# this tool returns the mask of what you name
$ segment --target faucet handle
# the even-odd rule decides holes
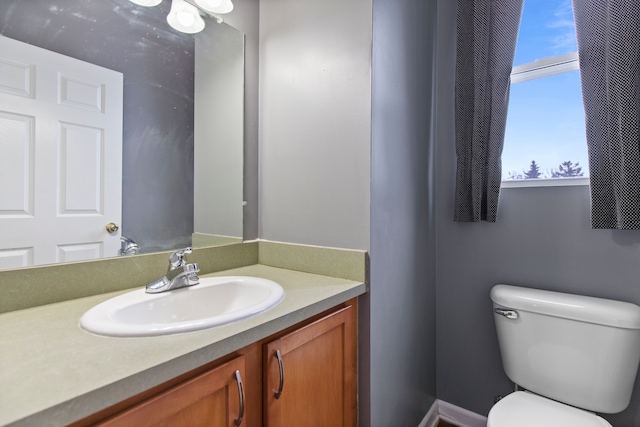
[[[191,254],[192,252],[192,247],[186,247],[175,252],[170,255],[169,260],[170,266],[172,269],[181,267],[186,264],[186,255]]]

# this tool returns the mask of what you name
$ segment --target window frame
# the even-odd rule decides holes
[[[579,70],[579,61],[577,52],[573,52],[568,54],[538,59],[532,62],[513,67],[511,75],[511,85],[532,80],[569,72]]]

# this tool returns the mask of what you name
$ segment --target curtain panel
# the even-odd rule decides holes
[[[640,229],[640,6],[640,0],[573,0],[585,116],[591,185],[591,220],[593,228],[606,229]]]
[[[523,4],[523,0],[457,0],[457,25],[455,134],[457,161],[454,220],[459,222],[496,221],[501,180],[501,159],[505,130],[510,87],[510,79]]]

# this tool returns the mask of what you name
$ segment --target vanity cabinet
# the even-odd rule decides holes
[[[240,426],[246,414],[246,398],[242,377],[246,378],[245,361],[244,356],[239,356],[230,361],[169,389],[107,420],[96,424],[101,427],[144,426],[227,427]]]
[[[347,306],[316,321],[293,331],[264,345],[264,415],[263,419],[265,427],[294,426],[356,426],[357,421],[356,394],[356,350],[355,309],[351,306]]]
[[[356,341],[357,309],[356,300],[351,300],[328,311],[233,353],[220,360],[209,364],[71,425],[75,427],[95,426],[108,427],[152,426],[157,427],[234,427],[278,427],[301,426],[355,427],[357,423],[357,372]]]

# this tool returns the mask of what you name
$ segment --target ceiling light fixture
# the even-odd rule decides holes
[[[203,30],[205,26],[205,22],[200,15],[198,9],[184,0],[172,0],[171,10],[167,17],[167,21],[171,27],[181,32],[191,34],[197,33]]]
[[[232,0],[172,0],[171,9],[167,17],[167,21],[172,28],[184,33],[193,34],[201,31],[205,28],[205,23],[199,11],[203,11],[203,14],[210,15],[217,19],[218,24],[223,22],[221,17],[215,15],[230,13],[234,8]],[[141,6],[150,7],[160,4],[163,0],[128,0],[131,2]]]
[[[147,7],[151,7],[159,5],[162,1],[163,0],[130,0],[131,2],[141,6]]]
[[[231,12],[233,9],[233,4],[231,0],[195,0],[195,2],[198,6],[206,11],[216,14],[225,14]]]

